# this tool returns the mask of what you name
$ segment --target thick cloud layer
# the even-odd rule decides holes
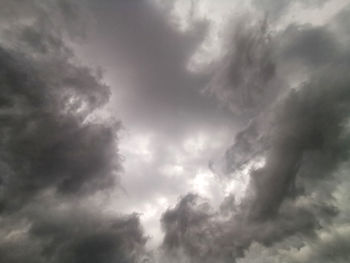
[[[107,216],[103,211],[96,212],[94,206],[84,207],[84,200],[95,193],[111,189],[118,184],[121,165],[118,150],[118,139],[117,135],[120,125],[117,121],[93,121],[92,114],[108,102],[110,94],[109,88],[103,84],[99,73],[78,63],[65,41],[73,37],[75,29],[68,24],[78,22],[74,17],[78,6],[65,1],[43,3],[14,1],[1,1],[2,15],[6,18],[1,33],[5,40],[1,42],[0,53],[0,84],[1,88],[0,103],[1,140],[0,161],[0,223],[1,227],[0,250],[0,262],[7,262],[136,262],[146,241],[137,215],[118,217]]]
[[[209,91],[214,94],[231,108],[235,112],[254,112],[259,111],[273,100],[277,91],[284,86],[276,73],[276,64],[274,60],[273,45],[268,31],[266,19],[256,25],[249,25],[246,16],[233,21],[234,28],[232,29],[234,33],[229,35],[226,45],[223,48],[228,51],[223,60],[218,63],[215,67],[215,74],[211,85]]]
[[[112,217],[102,216],[101,213],[87,211],[87,209],[80,209],[76,207],[62,208],[62,204],[52,202],[36,204],[10,217],[4,217],[2,223],[2,236],[0,253],[1,259],[5,262],[104,262],[137,262],[143,259],[139,256],[145,253],[143,247],[146,241],[139,224],[138,216],[134,215],[121,217]],[[52,208],[53,204],[58,208]]]
[[[305,13],[333,6],[346,6],[340,0],[280,1],[251,1],[248,9],[238,12],[222,18],[226,24],[223,35],[213,36],[213,28],[221,23],[198,13],[209,6],[206,0],[190,4],[187,16],[182,1],[120,1],[26,1],[0,0],[0,245],[0,261],[12,263],[159,262],[163,263],[230,262],[349,262],[349,210],[348,199],[350,87],[349,6],[316,23],[311,16],[307,25],[292,19],[293,11],[302,8]],[[208,65],[201,65],[200,60],[206,61],[201,52],[211,40],[223,51]],[[132,135],[120,139],[122,124],[114,116],[122,116],[125,130]],[[157,236],[150,252],[147,247],[150,239],[145,233]],[[91,68],[99,64],[105,67],[106,78],[101,75],[103,70]],[[198,59],[195,71],[191,67],[192,59]],[[183,15],[176,18],[175,9]],[[85,67],[79,59],[91,65]],[[228,6],[219,0],[217,5]]]
[[[270,44],[263,38],[255,38],[259,44],[250,40],[241,46],[242,37],[236,34],[233,40],[233,52],[228,52],[236,64],[224,62],[226,74],[217,76],[226,86],[213,86],[214,90],[225,103],[232,104],[239,109],[247,110],[239,93],[249,94],[252,88],[257,101],[253,105],[259,105],[265,101],[264,94],[253,89],[268,90],[271,78],[284,78],[277,75],[262,79],[265,64],[251,58],[252,54],[263,54],[260,47],[264,45],[274,49],[270,64],[281,68],[280,72],[270,74],[281,74],[285,67],[292,71],[288,74],[296,76],[301,67],[307,72],[309,78],[296,89],[288,89],[288,79],[279,82],[281,91],[268,96],[270,102],[251,115],[248,127],[237,135],[234,145],[227,151],[225,165],[222,169],[229,176],[233,176],[246,166],[252,165],[260,159],[264,159],[262,168],[252,167],[248,173],[250,180],[245,197],[239,201],[235,200],[234,193],[222,203],[222,208],[212,211],[206,202],[193,195],[184,196],[176,207],[167,211],[163,216],[162,221],[165,232],[163,247],[165,253],[176,254],[175,258],[187,258],[188,262],[233,262],[240,257],[244,262],[265,262],[259,256],[244,261],[247,250],[255,241],[266,247],[275,247],[282,243],[289,248],[303,248],[308,239],[316,243],[315,248],[305,248],[309,255],[295,262],[303,262],[344,260],[349,257],[346,249],[333,250],[332,244],[342,238],[329,234],[327,241],[322,241],[319,232],[346,211],[333,197],[336,192],[337,173],[348,160],[349,143],[347,138],[350,96],[349,61],[349,50],[340,44],[333,24],[321,27],[291,25],[281,32],[273,33]],[[277,247],[268,260],[284,261],[289,262],[293,257],[280,255]],[[245,77],[248,81],[247,87],[237,80]],[[229,105],[235,113],[242,113]],[[246,58],[241,63],[237,56]],[[258,72],[253,75],[248,72]]]
[[[207,35],[208,22],[204,19],[195,19],[187,31],[180,31],[171,8],[158,5],[150,1],[88,1],[96,21],[86,44],[77,48],[89,62],[102,65],[105,69],[105,78],[111,85],[112,96],[109,105],[111,112],[122,119],[124,128],[121,132],[120,152],[125,158],[124,166],[125,174],[121,179],[127,194],[115,201],[117,206],[128,212],[136,211],[141,213],[141,218],[147,226],[145,230],[157,240],[157,247],[161,236],[159,218],[168,204],[175,202],[180,194],[185,194],[192,189],[201,188],[202,192],[210,192],[212,186],[200,187],[197,183],[202,176],[209,177],[214,181],[214,177],[208,168],[208,159],[221,154],[226,141],[231,141],[232,128],[235,120],[228,109],[220,107],[214,97],[205,96],[201,94],[210,77],[208,72],[191,72],[188,68],[189,61]],[[211,137],[216,137],[217,141],[212,141]],[[214,191],[213,195],[219,195]]]

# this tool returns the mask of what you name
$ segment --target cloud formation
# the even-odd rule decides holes
[[[137,215],[123,216],[111,216],[102,211],[96,212],[94,205],[85,206],[86,199],[99,192],[112,190],[114,186],[118,186],[121,163],[118,151],[118,131],[121,124],[117,121],[95,121],[91,116],[108,102],[110,95],[109,87],[103,84],[99,72],[82,65],[75,59],[73,51],[64,43],[72,37],[77,29],[70,25],[80,22],[74,18],[79,6],[67,1],[57,1],[46,3],[22,3],[18,1],[2,1],[2,13],[7,19],[2,25],[1,35],[7,37],[1,42],[0,53],[0,81],[1,85],[0,108],[1,133],[0,170],[0,213],[1,223],[0,255],[1,261],[8,262],[137,262],[146,240]]]
[[[264,158],[264,165],[260,168],[251,168],[248,174],[250,180],[245,198],[237,203],[233,194],[222,203],[221,209],[211,210],[205,202],[192,195],[185,196],[176,206],[165,213],[162,220],[165,231],[163,248],[170,253],[177,253],[191,262],[232,262],[236,259],[243,260],[248,249],[254,242],[259,243],[268,248],[291,238],[297,238],[298,242],[289,244],[290,248],[301,248],[306,240],[312,240],[321,246],[325,245],[324,241],[320,241],[319,230],[327,226],[345,210],[334,200],[333,195],[336,191],[336,175],[348,158],[347,124],[349,113],[349,90],[350,80],[347,73],[349,69],[349,51],[337,41],[338,37],[330,25],[319,27],[291,25],[281,32],[274,33],[268,48],[274,48],[271,64],[296,70],[302,66],[308,73],[308,79],[296,89],[285,88],[280,92],[268,97],[271,101],[259,112],[253,114],[247,127],[236,136],[234,145],[227,151],[224,171],[230,176],[242,170],[244,165],[252,164],[260,158]],[[239,63],[236,55],[251,54],[262,51],[258,46],[266,43],[263,38],[258,39],[260,45],[250,45],[246,42],[237,53],[241,39],[239,35],[233,38],[233,52],[229,53],[237,64],[227,64],[227,74],[221,75],[222,81],[226,83],[226,90],[215,86],[219,99],[224,97],[225,103],[233,103],[239,110],[246,107],[239,101],[240,95],[236,93],[231,101],[227,92],[231,89],[249,93],[249,89],[254,89],[254,80],[258,79],[256,87],[263,90],[269,87],[258,75],[247,74],[246,72],[264,72],[262,63],[249,63],[249,55],[245,63]],[[347,251],[319,253],[315,247],[304,260],[334,260],[348,258]],[[236,81],[235,74],[249,79],[247,87]],[[266,99],[261,93],[254,91],[257,96],[257,105]],[[278,250],[270,258],[283,259]],[[330,240],[338,238],[330,234]],[[233,107],[234,114],[240,113]],[[253,48],[247,53],[247,46]],[[287,79],[278,83],[288,83]],[[333,240],[325,246],[331,246]],[[255,259],[260,263],[260,258]]]
[[[282,24],[295,6],[315,11],[330,1],[252,1],[251,10],[226,20],[225,33],[220,42],[222,54],[211,63],[192,71],[189,66],[194,54],[207,43],[205,39],[210,37],[211,19],[195,17],[206,1],[191,6],[186,29],[178,27],[174,10],[177,3],[164,4],[150,1],[85,1],[16,1],[2,0],[0,4],[0,149],[0,260],[11,263],[120,262],[190,263],[229,262],[348,262],[349,207],[348,198],[350,87],[349,6],[319,25],[299,23]],[[160,247],[147,248],[150,239],[146,234],[157,233],[157,241],[163,237]],[[123,128],[130,132],[130,138],[119,138]],[[102,74],[103,70],[92,68],[100,63],[105,67],[106,78]],[[114,116],[123,116],[123,126]],[[89,67],[78,60],[92,63]],[[164,236],[159,235],[158,223]]]

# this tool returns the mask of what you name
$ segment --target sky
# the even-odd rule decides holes
[[[59,263],[274,263],[344,263],[350,261],[349,153],[350,147],[350,2],[346,0],[219,0],[215,1],[205,0],[0,0],[0,263]]]

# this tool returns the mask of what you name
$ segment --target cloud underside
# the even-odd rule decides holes
[[[249,15],[229,20],[223,43],[224,54],[201,72],[188,72],[187,63],[209,31],[210,21],[191,20],[192,27],[188,32],[180,33],[170,24],[171,9],[161,8],[145,2],[132,4],[121,1],[99,4],[88,2],[89,13],[78,1],[12,1],[3,0],[0,4],[0,87],[0,260],[10,263],[25,262],[75,263],[102,262],[192,262],[349,262],[349,249],[348,166],[350,94],[349,6],[322,26],[291,24],[278,31],[270,31],[270,23],[276,24],[288,13],[289,1],[253,1],[253,7],[260,11],[274,14],[259,20]],[[87,14],[95,16],[97,28],[104,27],[95,36],[107,39],[95,39],[95,49],[104,48],[104,41],[110,41],[121,64],[131,69],[130,89],[123,94],[125,100],[121,105],[130,123],[143,129],[149,125],[164,138],[155,148],[156,161],[153,167],[171,159],[159,144],[175,145],[196,128],[214,130],[217,125],[236,118],[247,126],[235,135],[233,145],[227,145],[223,160],[211,166],[223,182],[233,181],[247,168],[248,185],[242,199],[230,193],[218,207],[213,207],[207,199],[194,192],[181,197],[176,205],[165,210],[160,220],[164,236],[162,244],[153,251],[146,251],[147,239],[138,214],[112,215],[95,203],[119,189],[122,164],[118,147],[121,122],[109,116],[101,120],[96,117],[116,91],[104,84],[101,72],[81,64],[67,43],[85,41]],[[306,8],[319,8],[326,2],[317,0],[304,2]],[[164,178],[158,186],[175,191]],[[210,156],[187,161],[193,166]],[[143,200],[151,190],[140,187]],[[132,33],[141,26],[140,35]],[[163,174],[155,171],[152,179]],[[206,127],[206,117],[211,122]]]

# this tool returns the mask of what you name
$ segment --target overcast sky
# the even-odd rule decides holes
[[[350,3],[346,0],[251,0],[247,1],[173,0],[0,0],[0,262],[13,263],[213,263],[263,263],[267,262],[306,263],[350,262],[349,152],[350,146]]]

